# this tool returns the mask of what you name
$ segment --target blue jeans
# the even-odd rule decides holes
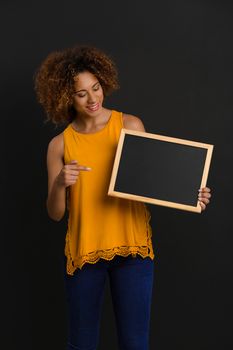
[[[103,302],[105,282],[108,275],[109,280],[117,331],[119,350],[149,350],[149,344],[150,313],[153,283],[154,261],[149,257],[143,258],[138,255],[134,257],[131,255],[124,257],[117,255],[110,261],[101,259],[95,264],[85,263],[81,270],[77,269],[72,276],[67,274],[64,268],[64,275],[68,322],[68,333],[67,346],[66,350],[97,350],[101,315],[101,310]],[[66,256],[63,261],[66,265]]]

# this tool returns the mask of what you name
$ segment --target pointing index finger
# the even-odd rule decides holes
[[[77,168],[79,170],[83,171],[87,171],[92,170],[92,168],[85,166],[78,165]]]

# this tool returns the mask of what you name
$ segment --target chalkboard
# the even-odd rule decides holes
[[[206,186],[209,169],[214,145],[204,143],[171,137],[138,131],[131,130],[122,128],[117,148],[108,191],[108,195],[140,201],[194,212],[201,213],[201,207],[198,201],[198,189]]]

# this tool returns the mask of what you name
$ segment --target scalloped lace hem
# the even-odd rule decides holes
[[[149,256],[153,261],[154,257],[153,251],[151,251],[146,247],[137,247],[124,246],[120,247],[116,247],[109,249],[96,251],[83,256],[78,259],[74,261],[72,261],[72,260],[69,254],[68,253],[67,260],[67,273],[72,276],[77,268],[81,269],[85,263],[95,264],[97,262],[101,259],[104,259],[109,261],[113,259],[116,255],[119,255],[125,257],[129,256],[131,253],[134,258],[137,254],[144,258],[148,257]]]

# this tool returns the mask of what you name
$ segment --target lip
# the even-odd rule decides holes
[[[87,108],[88,110],[93,112],[99,109],[99,105],[100,107],[99,103],[94,104],[96,105],[91,106],[87,106]]]

